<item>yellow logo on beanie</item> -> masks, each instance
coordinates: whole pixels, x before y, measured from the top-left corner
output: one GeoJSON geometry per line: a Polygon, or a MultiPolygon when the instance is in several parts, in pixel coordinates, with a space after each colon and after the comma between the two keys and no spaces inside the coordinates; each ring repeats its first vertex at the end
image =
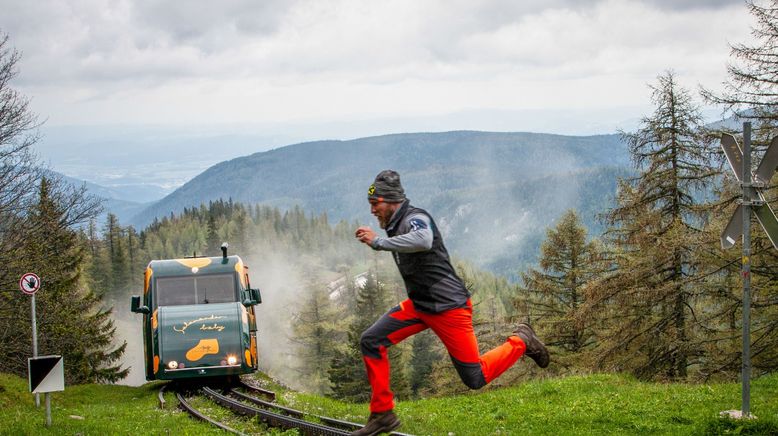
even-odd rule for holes
{"type": "Polygon", "coordinates": [[[375,185],[373,184],[371,184],[368,190],[368,195],[373,195],[375,192],[375,185]]]}

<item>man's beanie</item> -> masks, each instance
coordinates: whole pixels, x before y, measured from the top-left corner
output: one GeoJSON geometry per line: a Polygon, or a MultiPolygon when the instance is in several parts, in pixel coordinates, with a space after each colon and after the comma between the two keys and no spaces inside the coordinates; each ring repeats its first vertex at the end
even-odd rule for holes
{"type": "Polygon", "coordinates": [[[377,175],[374,182],[368,189],[368,199],[373,199],[393,203],[403,202],[406,199],[403,188],[400,181],[400,175],[396,172],[392,170],[384,170],[377,175]]]}

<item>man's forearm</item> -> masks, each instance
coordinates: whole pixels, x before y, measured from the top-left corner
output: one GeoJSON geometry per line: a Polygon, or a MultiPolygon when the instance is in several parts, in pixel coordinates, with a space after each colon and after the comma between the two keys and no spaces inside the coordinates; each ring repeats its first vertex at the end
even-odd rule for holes
{"type": "Polygon", "coordinates": [[[379,250],[391,251],[405,253],[409,253],[430,250],[433,240],[433,232],[428,228],[413,231],[405,234],[387,238],[376,237],[371,245],[374,249],[379,250]]]}

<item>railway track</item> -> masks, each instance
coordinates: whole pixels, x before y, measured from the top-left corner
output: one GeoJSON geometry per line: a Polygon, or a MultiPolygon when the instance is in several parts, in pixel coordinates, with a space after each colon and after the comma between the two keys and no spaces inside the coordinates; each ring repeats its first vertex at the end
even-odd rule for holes
{"type": "MultiPolygon", "coordinates": [[[[261,399],[236,389],[236,386],[221,386],[217,388],[206,386],[199,387],[195,390],[173,386],[181,408],[197,419],[203,420],[224,430],[237,434],[243,434],[221,422],[207,416],[192,406],[187,399],[187,394],[203,395],[220,405],[239,415],[255,417],[260,421],[271,427],[286,429],[298,429],[301,434],[308,435],[336,436],[347,435],[363,426],[362,425],[327,417],[309,414],[274,403],[275,393],[259,388],[254,387],[241,382],[237,387],[241,389],[265,397],[261,399]]],[[[393,432],[394,436],[409,436],[402,433],[393,432]]]]}

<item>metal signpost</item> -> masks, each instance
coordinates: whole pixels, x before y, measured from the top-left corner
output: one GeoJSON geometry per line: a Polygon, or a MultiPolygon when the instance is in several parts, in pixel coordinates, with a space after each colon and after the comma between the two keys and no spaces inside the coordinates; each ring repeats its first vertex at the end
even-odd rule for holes
{"type": "Polygon", "coordinates": [[[750,375],[751,371],[750,350],[750,310],[751,298],[750,294],[751,218],[752,210],[775,248],[778,249],[778,220],[767,202],[761,189],[767,186],[778,165],[778,137],[773,139],[756,171],[752,175],[751,164],[751,123],[747,122],[743,124],[744,145],[742,150],[734,137],[729,134],[722,134],[721,146],[734,173],[742,188],[742,198],[735,212],[721,235],[721,244],[724,249],[732,248],[741,236],[743,241],[742,271],[743,283],[743,337],[742,372],[742,410],[721,412],[734,417],[750,418],[750,375]]]}
{"type": "MultiPolygon", "coordinates": [[[[41,282],[39,277],[35,273],[29,272],[21,276],[19,283],[20,290],[24,293],[31,296],[31,308],[32,330],[33,357],[37,357],[38,350],[37,337],[36,309],[35,302],[35,294],[40,287],[41,282]]],[[[35,393],[35,399],[36,407],[40,407],[40,398],[38,393],[35,393]]]]}
{"type": "Polygon", "coordinates": [[[45,392],[46,414],[46,426],[51,427],[51,405],[50,392],[64,391],[64,367],[63,358],[57,354],[50,356],[41,356],[28,359],[28,371],[30,391],[37,394],[45,392]]]}

